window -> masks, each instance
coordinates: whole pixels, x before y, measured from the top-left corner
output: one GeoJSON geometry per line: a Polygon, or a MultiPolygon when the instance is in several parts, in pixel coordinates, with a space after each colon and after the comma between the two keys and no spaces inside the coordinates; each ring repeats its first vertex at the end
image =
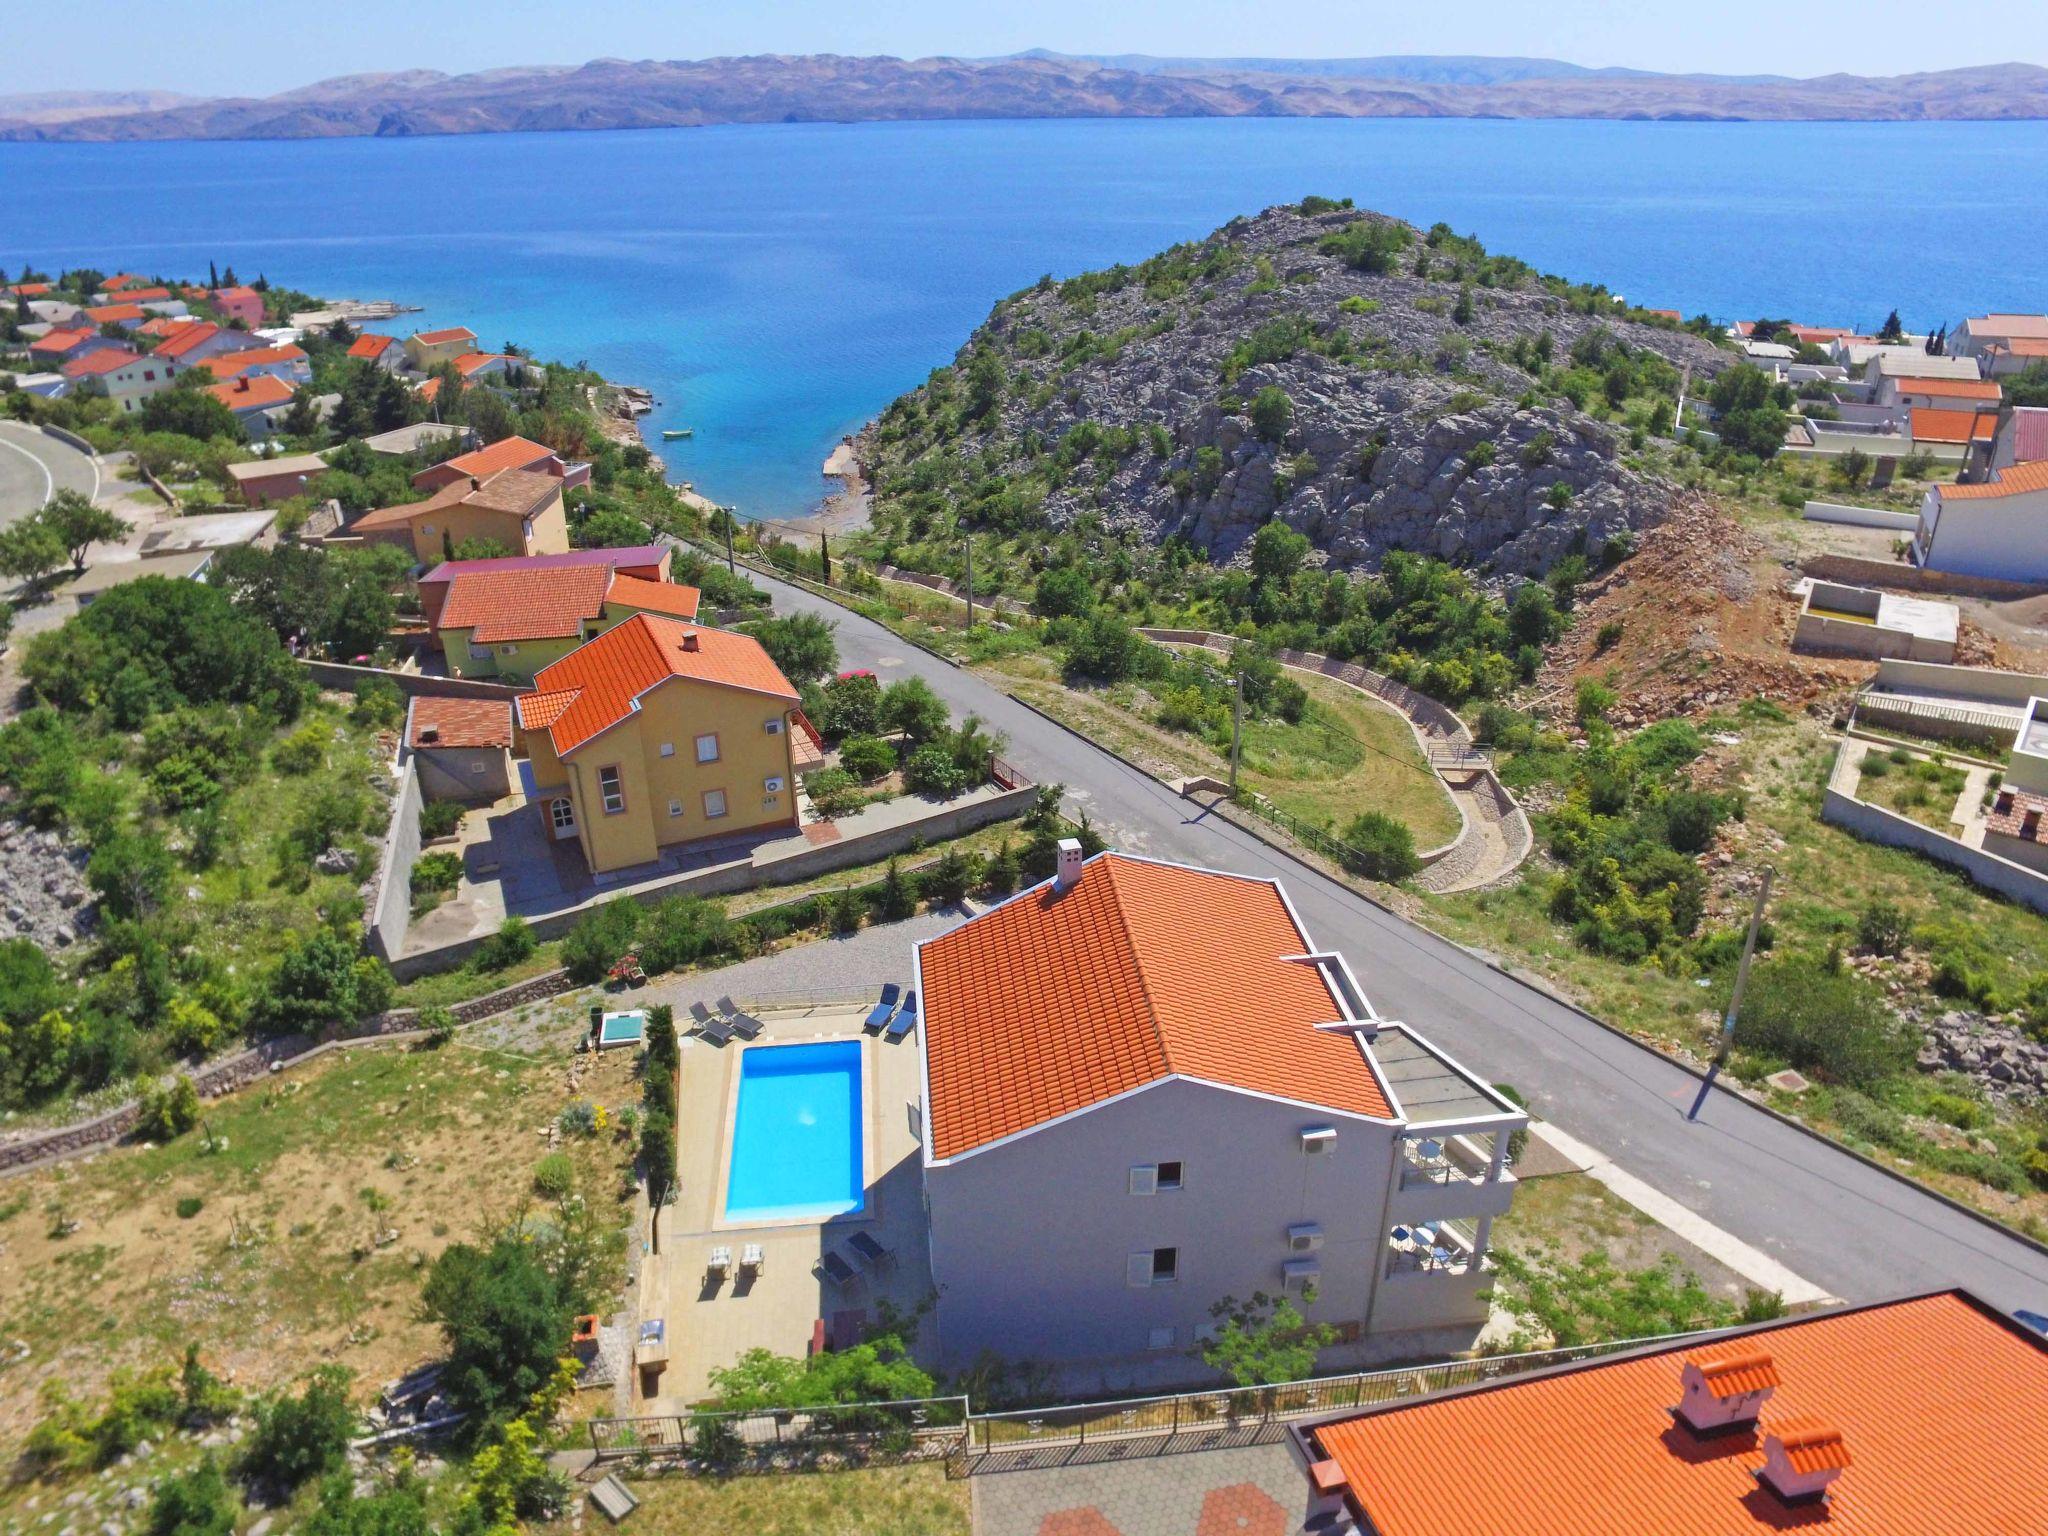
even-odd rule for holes
{"type": "Polygon", "coordinates": [[[669,799],[668,804],[668,813],[671,818],[680,817],[683,813],[682,802],[678,799],[669,799]]]}
{"type": "Polygon", "coordinates": [[[574,829],[574,814],[572,801],[566,798],[559,798],[550,802],[549,810],[552,825],[558,834],[574,829]]]}
{"type": "Polygon", "coordinates": [[[467,646],[469,658],[476,661],[483,661],[491,659],[494,650],[488,645],[480,645],[472,641],[467,646]]]}
{"type": "Polygon", "coordinates": [[[1173,1247],[1162,1247],[1130,1254],[1127,1263],[1127,1284],[1134,1288],[1143,1288],[1176,1282],[1177,1278],[1178,1250],[1173,1247]]]}
{"type": "Polygon", "coordinates": [[[598,781],[604,812],[608,815],[621,814],[625,809],[625,801],[619,768],[614,765],[599,768],[598,781]]]}
{"type": "Polygon", "coordinates": [[[701,764],[716,762],[720,759],[719,743],[716,734],[699,735],[695,741],[696,761],[701,764]]]}
{"type": "Polygon", "coordinates": [[[1148,1332],[1148,1349],[1155,1351],[1171,1350],[1175,1347],[1177,1340],[1177,1331],[1173,1326],[1153,1327],[1148,1332]]]}
{"type": "Polygon", "coordinates": [[[659,746],[659,756],[663,758],[673,758],[675,751],[673,742],[661,742],[659,746]]]}
{"type": "Polygon", "coordinates": [[[706,790],[703,795],[704,816],[708,819],[719,819],[727,814],[726,793],[722,790],[706,790]]]}
{"type": "Polygon", "coordinates": [[[1182,1188],[1182,1164],[1178,1161],[1158,1163],[1156,1173],[1156,1187],[1160,1192],[1175,1191],[1182,1188]]]}
{"type": "Polygon", "coordinates": [[[1136,1165],[1130,1168],[1128,1178],[1129,1193],[1133,1195],[1150,1195],[1161,1192],[1178,1191],[1182,1186],[1182,1164],[1178,1161],[1168,1161],[1153,1165],[1136,1165]]]}

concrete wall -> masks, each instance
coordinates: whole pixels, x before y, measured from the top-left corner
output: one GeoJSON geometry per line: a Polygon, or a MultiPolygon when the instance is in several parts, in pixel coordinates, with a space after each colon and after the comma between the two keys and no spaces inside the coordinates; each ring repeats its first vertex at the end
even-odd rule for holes
{"type": "Polygon", "coordinates": [[[1926,569],[1897,562],[1838,555],[1820,555],[1801,560],[1800,569],[1806,574],[1832,581],[1951,596],[1976,596],[2002,600],[2038,595],[2048,589],[2041,584],[1976,577],[1926,569]]]}
{"type": "Polygon", "coordinates": [[[1921,562],[1934,570],[2018,582],[2048,582],[2048,492],[1995,498],[1941,498],[1931,534],[1921,536],[1921,562]]]}
{"type": "Polygon", "coordinates": [[[422,797],[426,800],[492,801],[510,792],[509,754],[502,748],[462,748],[432,747],[416,750],[413,760],[420,779],[422,797]]]}
{"type": "Polygon", "coordinates": [[[1899,659],[1882,660],[1870,687],[1942,693],[2000,703],[2024,705],[2033,697],[2048,695],[2048,676],[1994,670],[1987,668],[1946,665],[1899,659]]]}
{"type": "Polygon", "coordinates": [[[1280,1290],[1288,1225],[1315,1220],[1325,1229],[1318,1294],[1306,1315],[1335,1325],[1364,1323],[1387,1240],[1384,1217],[1395,1153],[1394,1128],[1195,1083],[1172,1081],[925,1173],[939,1345],[949,1366],[963,1366],[984,1350],[1037,1361],[1117,1358],[1146,1354],[1152,1328],[1173,1328],[1172,1350],[1187,1351],[1219,1298],[1280,1290]],[[1171,1284],[1133,1287],[1126,1276],[1129,1256],[1169,1245],[1179,1249],[1179,1278],[1171,1284]],[[1128,1193],[1131,1167],[1181,1160],[1185,1188],[1147,1196],[1128,1193]],[[1299,1133],[1312,1126],[1335,1126],[1336,1145],[1318,1157],[1304,1156],[1299,1133]]]}
{"type": "Polygon", "coordinates": [[[419,673],[300,658],[299,665],[307,670],[322,687],[351,692],[363,682],[372,679],[381,679],[393,683],[406,697],[427,696],[511,701],[527,689],[488,680],[428,676],[419,673]]]}
{"type": "Polygon", "coordinates": [[[1885,529],[1910,535],[1917,530],[1919,519],[1916,512],[1858,507],[1849,505],[1810,500],[1804,504],[1803,520],[1885,529]]]}
{"type": "Polygon", "coordinates": [[[403,763],[400,790],[392,802],[392,815],[366,906],[365,947],[388,963],[394,960],[403,949],[410,918],[410,875],[420,851],[419,811],[423,799],[420,779],[413,756],[402,748],[403,763]]]}

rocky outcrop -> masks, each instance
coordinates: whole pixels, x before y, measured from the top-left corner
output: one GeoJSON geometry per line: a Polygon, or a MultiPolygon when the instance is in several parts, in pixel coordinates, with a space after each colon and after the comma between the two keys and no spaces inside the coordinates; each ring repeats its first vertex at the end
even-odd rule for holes
{"type": "Polygon", "coordinates": [[[2013,1024],[1989,1019],[1980,1014],[1952,1011],[1921,1022],[1925,1038],[1918,1057],[1922,1070],[1949,1070],[1968,1075],[1994,1098],[2033,1102],[2048,1094],[2048,1044],[2032,1037],[2013,1024]]]}
{"type": "Polygon", "coordinates": [[[84,875],[86,851],[67,842],[58,831],[34,828],[10,819],[0,819],[0,938],[28,938],[44,949],[66,949],[92,931],[98,919],[84,875]]]}
{"type": "Polygon", "coordinates": [[[1655,354],[1673,384],[1686,367],[1705,377],[1730,359],[1705,339],[1477,250],[1347,209],[1278,208],[1139,267],[1038,286],[1004,301],[962,350],[955,368],[894,406],[860,438],[859,450],[882,507],[942,461],[992,463],[1002,475],[1046,481],[1045,514],[1057,528],[1086,515],[1157,541],[1183,534],[1220,562],[1235,558],[1260,526],[1276,517],[1301,530],[1338,567],[1372,566],[1390,550],[1412,550],[1499,575],[1543,573],[1568,552],[1586,552],[1659,521],[1671,503],[1672,487],[1628,465],[1629,434],[1539,387],[1537,353],[1561,363],[1580,351],[1596,389],[1609,360],[1655,354]],[[1399,228],[1406,240],[1383,272],[1361,271],[1324,243],[1359,226],[1399,228]],[[1284,392],[1292,411],[1283,431],[1253,417],[1261,390],[1284,392]],[[1112,437],[1084,455],[1068,437],[1086,422],[1112,437]]]}

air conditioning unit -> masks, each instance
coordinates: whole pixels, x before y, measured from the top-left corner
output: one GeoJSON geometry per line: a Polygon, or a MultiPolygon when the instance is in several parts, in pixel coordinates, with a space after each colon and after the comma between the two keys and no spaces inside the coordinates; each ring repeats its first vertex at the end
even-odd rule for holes
{"type": "Polygon", "coordinates": [[[1319,1251],[1323,1244],[1324,1235],[1319,1223],[1309,1222],[1289,1226],[1287,1230],[1288,1250],[1295,1254],[1307,1254],[1319,1251]]]}
{"type": "Polygon", "coordinates": [[[785,786],[785,781],[782,775],[767,776],[764,782],[764,793],[772,795],[781,793],[785,786]]]}
{"type": "Polygon", "coordinates": [[[1333,1127],[1320,1126],[1303,1129],[1300,1134],[1302,1150],[1305,1155],[1319,1155],[1327,1153],[1334,1143],[1336,1132],[1333,1127]]]}
{"type": "Polygon", "coordinates": [[[1316,1285],[1320,1277],[1320,1265],[1318,1260],[1311,1258],[1287,1260],[1283,1265],[1282,1292],[1306,1290],[1316,1285]]]}
{"type": "Polygon", "coordinates": [[[1140,1196],[1148,1196],[1157,1193],[1157,1165],[1138,1165],[1130,1168],[1128,1178],[1128,1190],[1131,1195],[1140,1196]]]}
{"type": "Polygon", "coordinates": [[[780,717],[769,718],[764,723],[764,731],[771,735],[777,735],[783,732],[785,721],[780,717]]]}

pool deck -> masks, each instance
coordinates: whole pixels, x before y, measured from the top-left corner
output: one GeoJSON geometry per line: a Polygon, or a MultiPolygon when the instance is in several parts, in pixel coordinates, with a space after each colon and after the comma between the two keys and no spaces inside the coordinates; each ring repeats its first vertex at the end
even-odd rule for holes
{"type": "Polygon", "coordinates": [[[853,1322],[852,1313],[871,1319],[881,1299],[907,1312],[930,1292],[918,1148],[911,1111],[920,1087],[915,1040],[889,1043],[861,1031],[866,1005],[829,1004],[759,1013],[765,1027],[758,1040],[717,1046],[687,1036],[683,1043],[677,1124],[680,1185],[676,1203],[663,1213],[661,1266],[642,1304],[642,1316],[666,1315],[670,1357],[654,1398],[642,1399],[636,1412],[678,1412],[710,1392],[710,1373],[755,1346],[799,1358],[808,1352],[815,1322],[853,1322]],[[861,1038],[866,1202],[861,1212],[810,1222],[743,1225],[726,1222],[723,1209],[740,1063],[744,1050],[765,1045],[861,1038]],[[878,1276],[860,1267],[860,1279],[842,1291],[814,1270],[828,1245],[855,1263],[844,1241],[863,1229],[892,1251],[895,1261],[878,1276]],[[750,1242],[762,1246],[765,1262],[759,1276],[737,1273],[714,1283],[705,1263],[713,1246],[729,1247],[735,1261],[750,1242]]]}

